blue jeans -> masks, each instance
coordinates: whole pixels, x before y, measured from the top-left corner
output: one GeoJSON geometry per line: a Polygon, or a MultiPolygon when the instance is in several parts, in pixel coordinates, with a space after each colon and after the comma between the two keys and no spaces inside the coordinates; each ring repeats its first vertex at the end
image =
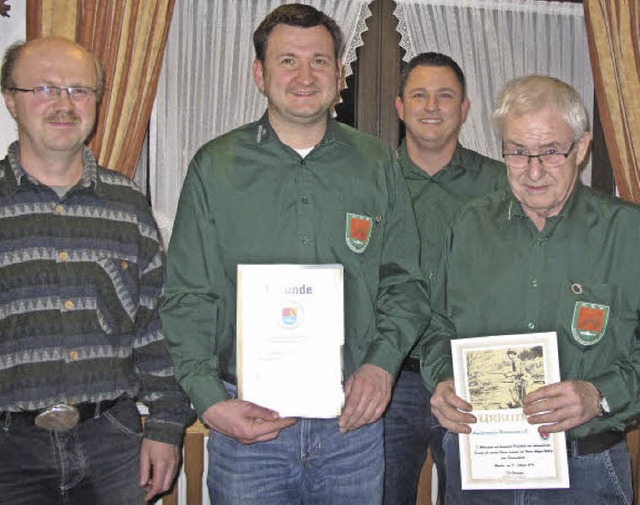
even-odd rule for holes
{"type": "Polygon", "coordinates": [[[208,441],[209,465],[207,480],[211,502],[217,505],[298,505],[302,503],[306,505],[373,505],[381,503],[384,464],[382,433],[383,429],[381,421],[344,434],[339,432],[337,419],[300,419],[296,424],[281,431],[276,440],[245,445],[212,430],[208,441]]]}
{"type": "Polygon", "coordinates": [[[96,419],[90,419],[65,432],[53,432],[19,421],[6,414],[0,414],[0,504],[5,505],[142,505],[145,492],[138,483],[141,430],[139,415],[133,400],[120,402],[96,419]]]}
{"type": "Polygon", "coordinates": [[[577,504],[592,505],[610,505],[617,504],[632,505],[632,489],[630,456],[624,441],[601,453],[569,458],[569,474],[571,487],[567,489],[550,489],[461,491],[461,484],[458,444],[458,435],[451,433],[446,433],[444,440],[445,459],[448,479],[446,497],[448,504],[481,505],[573,505],[577,504]]]}
{"type": "Polygon", "coordinates": [[[389,505],[415,505],[420,474],[426,458],[429,446],[438,471],[438,492],[442,505],[444,505],[445,479],[444,457],[442,442],[445,431],[431,414],[430,403],[431,396],[424,386],[419,373],[403,370],[395,384],[390,403],[384,418],[385,469],[384,490],[384,504],[389,505]]]}

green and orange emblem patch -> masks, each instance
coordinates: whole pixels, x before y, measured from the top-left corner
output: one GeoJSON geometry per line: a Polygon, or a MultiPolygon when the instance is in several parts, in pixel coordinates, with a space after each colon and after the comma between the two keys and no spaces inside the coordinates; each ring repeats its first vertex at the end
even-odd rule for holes
{"type": "Polygon", "coordinates": [[[584,345],[592,345],[600,341],[604,336],[609,316],[609,306],[584,302],[576,302],[572,322],[572,333],[576,341],[584,345]]]}
{"type": "Polygon", "coordinates": [[[346,223],[345,238],[347,246],[353,251],[357,253],[363,253],[369,242],[371,236],[373,219],[369,217],[352,213],[347,213],[346,218],[346,223]]]}

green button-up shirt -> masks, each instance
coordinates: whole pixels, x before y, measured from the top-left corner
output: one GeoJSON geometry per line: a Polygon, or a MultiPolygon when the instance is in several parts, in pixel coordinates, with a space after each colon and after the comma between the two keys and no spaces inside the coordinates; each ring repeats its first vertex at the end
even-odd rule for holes
{"type": "Polygon", "coordinates": [[[437,270],[447,228],[454,214],[468,201],[499,189],[508,188],[505,163],[483,156],[458,144],[449,163],[431,177],[410,159],[405,139],[398,149],[398,160],[409,189],[418,226],[421,243],[421,268],[427,280],[431,280],[437,270]]]}
{"type": "MultiPolygon", "coordinates": [[[[455,214],[464,204],[473,199],[494,191],[507,188],[506,169],[504,163],[491,159],[458,144],[449,163],[431,177],[410,159],[405,139],[398,150],[398,160],[409,189],[421,240],[421,269],[428,282],[432,280],[437,270],[448,225],[455,214]]],[[[421,354],[417,347],[412,352],[412,356],[419,359],[421,354]]]]}
{"type": "MultiPolygon", "coordinates": [[[[638,252],[640,248],[640,207],[596,192],[578,182],[559,216],[547,218],[543,231],[538,231],[511,192],[499,192],[466,205],[450,226],[433,296],[434,310],[443,311],[454,324],[458,338],[551,331],[557,332],[562,380],[577,379],[592,382],[608,400],[612,413],[611,417],[597,418],[570,431],[570,437],[577,438],[608,430],[623,430],[629,421],[640,413],[640,324],[639,320],[640,298],[638,252]],[[608,319],[602,322],[578,321],[587,307],[596,309],[601,316],[608,311],[608,319]],[[581,332],[580,325],[593,326],[593,332],[581,332]]],[[[436,382],[452,376],[449,340],[429,330],[424,351],[423,377],[432,388],[436,382]]]]}
{"type": "Polygon", "coordinates": [[[345,271],[345,327],[344,372],[347,377],[364,362],[380,366],[394,376],[430,316],[426,287],[419,269],[419,242],[416,224],[412,218],[411,201],[393,151],[378,140],[330,119],[324,139],[304,158],[280,141],[265,117],[216,139],[202,147],[191,162],[182,191],[168,255],[168,278],[165,288],[166,298],[161,312],[167,339],[174,357],[176,373],[199,413],[227,397],[220,379],[235,376],[236,269],[238,264],[293,263],[306,264],[341,263],[345,271]],[[350,213],[372,220],[367,246],[359,253],[349,237],[348,217],[350,213]]]}

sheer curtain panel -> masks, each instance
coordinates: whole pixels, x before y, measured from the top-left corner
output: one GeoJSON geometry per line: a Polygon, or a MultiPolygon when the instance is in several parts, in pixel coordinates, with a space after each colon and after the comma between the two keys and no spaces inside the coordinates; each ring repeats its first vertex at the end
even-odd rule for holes
{"type": "MultiPolygon", "coordinates": [[[[279,5],[287,2],[280,0],[183,0],[176,2],[164,59],[150,131],[150,177],[152,205],[164,238],[167,244],[175,214],[179,193],[190,159],[198,148],[207,141],[243,124],[258,119],[266,108],[266,100],[257,90],[252,78],[251,65],[255,57],[252,40],[253,31],[267,14],[279,5]]],[[[365,19],[371,14],[368,5],[371,0],[308,0],[300,3],[310,4],[334,18],[343,30],[346,42],[343,64],[346,72],[350,72],[350,63],[356,59],[355,49],[362,43],[361,35],[366,29],[365,19]]]]}
{"type": "MultiPolygon", "coordinates": [[[[490,115],[494,107],[497,94],[506,82],[520,76],[533,73],[547,74],[559,78],[575,87],[582,96],[591,117],[593,112],[593,85],[585,27],[583,9],[579,4],[530,0],[396,0],[397,7],[394,13],[399,21],[397,29],[401,36],[401,46],[406,50],[405,61],[423,51],[435,51],[447,54],[457,61],[465,73],[471,107],[468,118],[461,132],[461,142],[467,147],[496,159],[501,159],[501,146],[497,136],[490,125],[490,115]]],[[[589,184],[591,177],[590,165],[582,173],[582,179],[589,184]]]]}

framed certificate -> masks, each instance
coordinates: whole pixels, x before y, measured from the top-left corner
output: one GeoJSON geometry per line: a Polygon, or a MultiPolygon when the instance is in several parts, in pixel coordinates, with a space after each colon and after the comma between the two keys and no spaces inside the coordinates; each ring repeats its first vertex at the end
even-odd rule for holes
{"type": "Polygon", "coordinates": [[[318,265],[238,265],[237,312],[237,369],[239,398],[274,410],[284,417],[330,418],[339,416],[344,400],[342,384],[342,349],[344,342],[344,313],[343,266],[338,264],[318,265]]]}
{"type": "Polygon", "coordinates": [[[456,394],[470,403],[479,422],[471,425],[472,434],[459,434],[462,489],[517,489],[540,488],[569,488],[569,481],[565,432],[541,436],[536,425],[530,425],[522,411],[522,399],[524,395],[543,385],[560,381],[556,332],[530,334],[458,339],[451,341],[456,394]]]}

